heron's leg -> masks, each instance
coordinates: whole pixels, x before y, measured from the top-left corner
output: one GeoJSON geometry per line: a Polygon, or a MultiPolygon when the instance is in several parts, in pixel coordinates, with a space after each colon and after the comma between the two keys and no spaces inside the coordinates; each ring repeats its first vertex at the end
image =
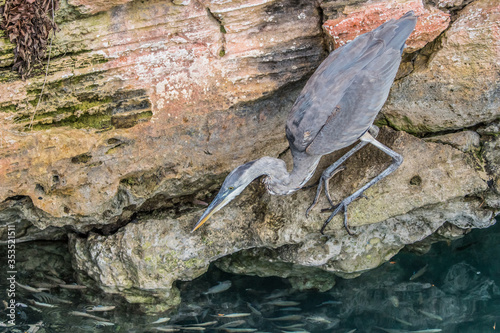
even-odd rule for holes
{"type": "Polygon", "coordinates": [[[348,233],[352,235],[352,234],[348,227],[347,222],[347,206],[351,203],[357,198],[363,194],[363,192],[376,183],[390,174],[400,166],[403,161],[403,157],[399,154],[395,152],[375,139],[368,133],[366,133],[359,139],[363,142],[372,144],[387,154],[392,157],[393,161],[391,165],[383,171],[377,176],[355,192],[350,196],[344,199],[341,203],[336,206],[334,211],[326,221],[321,229],[322,234],[324,230],[333,217],[342,209],[344,210],[344,225],[348,233]]]}
{"type": "Polygon", "coordinates": [[[335,205],[332,200],[330,195],[329,186],[329,182],[332,177],[339,172],[345,170],[346,168],[345,166],[341,166],[336,169],[330,174],[327,176],[329,177],[324,179],[325,194],[327,199],[332,207],[336,206],[335,205]]]}
{"type": "Polygon", "coordinates": [[[353,235],[348,226],[347,219],[347,206],[346,206],[341,203],[337,205],[336,204],[335,210],[325,222],[322,227],[320,231],[321,234],[324,234],[324,231],[326,227],[333,218],[340,210],[340,209],[344,209],[344,226],[349,235],[353,235]]]}
{"type": "MultiPolygon", "coordinates": [[[[323,174],[330,172],[331,169],[334,169],[331,173],[325,176],[325,178],[322,177],[323,181],[324,181],[325,191],[326,196],[330,204],[334,208],[336,206],[331,198],[329,188],[329,180],[337,173],[345,169],[345,166],[341,169],[336,170],[334,167],[337,162],[343,163],[344,161],[358,150],[369,142],[362,142],[356,146],[333,165],[326,169],[323,174]]],[[[375,125],[371,125],[368,131],[374,139],[377,137],[379,132],[379,128],[375,125]]],[[[362,194],[361,196],[367,197],[362,194]]]]}
{"type": "Polygon", "coordinates": [[[379,132],[379,128],[375,125],[371,125],[371,126],[368,131],[374,139],[378,136],[379,132]]]}
{"type": "Polygon", "coordinates": [[[334,205],[329,195],[329,182],[330,178],[334,176],[337,173],[345,169],[346,168],[342,166],[337,168],[326,178],[324,178],[324,172],[322,175],[318,183],[317,190],[315,197],[312,203],[306,211],[306,216],[307,218],[310,211],[317,203],[322,189],[324,185],[325,189],[325,192],[328,200],[332,206],[334,205]]]}
{"type": "Polygon", "coordinates": [[[309,213],[316,204],[319,198],[323,185],[325,186],[325,193],[328,200],[331,205],[334,206],[333,202],[328,191],[328,181],[337,173],[343,170],[343,168],[339,170],[339,166],[348,158],[357,151],[366,145],[369,142],[364,142],[362,141],[349,151],[345,154],[333,164],[324,170],[318,184],[316,195],[310,207],[306,211],[306,216],[307,218],[309,213]]]}

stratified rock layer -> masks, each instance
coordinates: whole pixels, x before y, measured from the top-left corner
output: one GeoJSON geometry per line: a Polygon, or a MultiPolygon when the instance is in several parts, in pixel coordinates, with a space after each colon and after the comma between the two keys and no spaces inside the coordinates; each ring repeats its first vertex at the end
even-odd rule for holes
{"type": "Polygon", "coordinates": [[[433,132],[445,130],[454,130],[492,121],[500,117],[500,91],[498,87],[500,68],[500,4],[494,0],[480,0],[472,3],[465,7],[451,26],[426,52],[422,52],[414,61],[414,72],[396,83],[383,110],[384,117],[395,127],[411,132],[433,132]]]}
{"type": "MultiPolygon", "coordinates": [[[[39,76],[24,82],[7,77],[1,84],[0,113],[2,138],[0,180],[0,200],[19,195],[30,197],[36,206],[56,219],[37,221],[38,226],[71,224],[78,228],[78,222],[87,217],[95,223],[117,218],[128,205],[136,207],[158,193],[173,197],[195,193],[212,181],[206,174],[222,174],[237,162],[263,154],[275,154],[286,147],[282,129],[287,110],[281,110],[279,105],[260,110],[257,115],[250,105],[239,113],[230,108],[259,99],[287,84],[301,79],[316,67],[324,55],[317,8],[305,1],[294,6],[267,1],[247,1],[227,3],[193,3],[188,6],[177,6],[167,1],[130,2],[96,14],[62,22],[54,44],[53,56],[42,102],[36,109],[44,78],[39,76]],[[120,186],[134,188],[120,197],[120,186]]],[[[59,14],[61,21],[75,12],[67,3],[59,14]]]]}

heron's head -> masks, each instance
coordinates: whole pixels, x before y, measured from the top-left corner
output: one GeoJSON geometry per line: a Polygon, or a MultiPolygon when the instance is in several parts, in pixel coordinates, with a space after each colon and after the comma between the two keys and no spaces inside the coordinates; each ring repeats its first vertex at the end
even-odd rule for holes
{"type": "Polygon", "coordinates": [[[259,169],[259,163],[255,163],[258,161],[251,161],[235,168],[226,178],[218,194],[205,211],[192,231],[193,232],[206,222],[213,214],[222,208],[237,196],[256,178],[264,174],[259,169]]]}

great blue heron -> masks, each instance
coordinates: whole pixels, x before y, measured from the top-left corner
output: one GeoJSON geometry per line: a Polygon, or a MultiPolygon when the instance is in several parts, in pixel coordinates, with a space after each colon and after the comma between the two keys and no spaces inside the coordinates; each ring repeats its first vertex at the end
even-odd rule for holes
{"type": "Polygon", "coordinates": [[[212,214],[219,210],[238,195],[256,178],[265,175],[263,181],[271,194],[286,195],[294,192],[303,187],[313,174],[322,156],[346,147],[359,140],[358,144],[322,173],[313,204],[306,210],[306,216],[317,201],[323,186],[328,200],[334,210],[321,229],[321,234],[329,222],[342,209],[344,213],[344,226],[351,235],[347,222],[347,206],[371,186],[394,171],[403,161],[403,157],[375,139],[379,129],[372,125],[376,116],[387,98],[399,66],[405,42],[415,27],[417,19],[411,10],[398,20],[390,20],[372,31],[359,36],[351,42],[337,49],[328,56],[310,78],[294,104],[286,124],[286,133],[293,159],[293,171],[289,173],[283,160],[270,157],[264,157],[236,167],[226,178],[218,194],[200,218],[193,231],[198,228],[209,219],[212,214]],[[337,205],[334,204],[329,194],[328,181],[336,173],[341,170],[340,165],[351,155],[369,142],[393,158],[393,163],[377,176],[337,205]]]}

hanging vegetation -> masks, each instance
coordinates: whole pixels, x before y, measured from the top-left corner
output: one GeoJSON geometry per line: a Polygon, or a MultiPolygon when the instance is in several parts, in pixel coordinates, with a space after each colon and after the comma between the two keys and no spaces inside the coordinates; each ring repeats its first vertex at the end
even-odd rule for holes
{"type": "Polygon", "coordinates": [[[16,45],[14,49],[14,61],[13,70],[18,71],[23,79],[27,77],[31,72],[35,64],[39,63],[44,56],[47,48],[47,41],[51,30],[55,31],[57,27],[53,19],[54,13],[57,9],[59,5],[59,0],[6,0],[4,5],[0,6],[0,29],[4,30],[10,41],[16,45]]]}

